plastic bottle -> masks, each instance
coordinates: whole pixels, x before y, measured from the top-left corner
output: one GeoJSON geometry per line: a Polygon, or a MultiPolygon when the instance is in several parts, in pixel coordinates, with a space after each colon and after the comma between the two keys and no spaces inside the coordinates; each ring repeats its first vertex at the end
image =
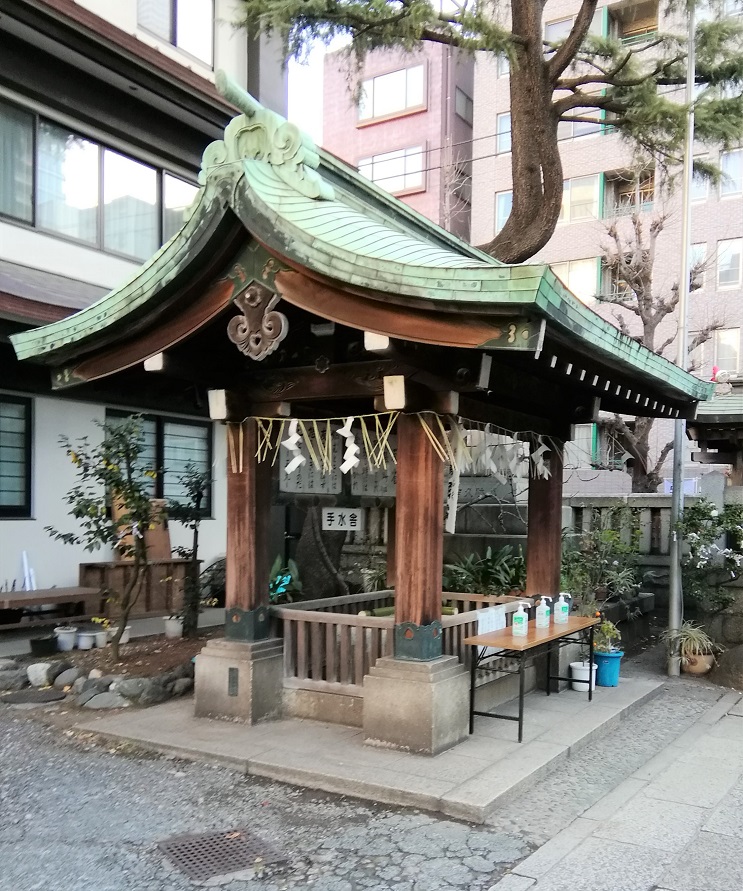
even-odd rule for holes
{"type": "Polygon", "coordinates": [[[569,614],[569,606],[565,599],[564,595],[561,593],[555,606],[554,615],[554,620],[555,624],[565,624],[568,622],[569,614]]]}
{"type": "Polygon", "coordinates": [[[543,595],[536,609],[536,619],[535,626],[538,628],[545,628],[549,627],[550,621],[550,609],[549,602],[551,602],[551,598],[543,595]]]}
{"type": "Polygon", "coordinates": [[[528,613],[524,610],[525,605],[528,609],[528,605],[520,601],[518,610],[513,614],[512,629],[512,636],[526,636],[528,632],[528,613]]]}

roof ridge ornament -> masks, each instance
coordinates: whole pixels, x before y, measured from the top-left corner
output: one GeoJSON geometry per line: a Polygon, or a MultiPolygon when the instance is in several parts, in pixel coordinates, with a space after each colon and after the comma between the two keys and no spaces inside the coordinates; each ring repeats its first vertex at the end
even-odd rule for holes
{"type": "Polygon", "coordinates": [[[222,166],[247,159],[264,161],[271,165],[278,176],[289,186],[310,199],[335,200],[334,188],[316,171],[320,164],[320,157],[314,142],[294,124],[263,106],[222,71],[218,70],[215,79],[217,90],[231,103],[244,112],[231,120],[226,127],[223,140],[212,142],[204,151],[199,179],[200,185],[205,185],[212,175],[219,176],[222,166]]]}

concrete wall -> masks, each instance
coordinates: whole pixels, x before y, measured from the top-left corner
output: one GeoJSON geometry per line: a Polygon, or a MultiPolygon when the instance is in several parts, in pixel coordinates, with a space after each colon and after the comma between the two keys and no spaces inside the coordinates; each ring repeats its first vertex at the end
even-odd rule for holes
{"type": "MultiPolygon", "coordinates": [[[[38,397],[33,400],[32,519],[0,519],[0,585],[16,579],[19,589],[22,581],[21,567],[22,551],[26,550],[31,565],[35,571],[37,587],[66,586],[78,584],[78,563],[112,559],[110,552],[101,551],[90,553],[81,548],[54,541],[43,528],[49,524],[63,531],[75,531],[75,525],[68,516],[64,496],[75,481],[74,468],[58,444],[59,435],[65,435],[74,440],[87,436],[94,442],[102,435],[96,424],[105,420],[105,406],[56,398],[38,397]]],[[[200,554],[206,565],[225,553],[226,477],[224,427],[215,426],[214,447],[213,517],[202,522],[201,529],[200,554]]],[[[172,546],[189,544],[189,534],[174,522],[170,527],[172,546]]]]}

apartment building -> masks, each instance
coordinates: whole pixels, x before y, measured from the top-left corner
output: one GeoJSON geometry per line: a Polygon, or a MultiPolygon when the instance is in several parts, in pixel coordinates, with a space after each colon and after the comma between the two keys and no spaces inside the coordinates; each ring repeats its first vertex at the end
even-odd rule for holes
{"type": "MultiPolygon", "coordinates": [[[[679,279],[682,222],[680,189],[667,196],[657,187],[655,170],[650,169],[637,180],[631,170],[631,150],[607,124],[565,123],[560,125],[561,154],[565,177],[562,216],[552,239],[533,260],[548,262],[574,293],[609,319],[614,310],[596,297],[623,286],[610,278],[602,263],[602,245],[607,244],[606,226],[614,220],[625,226],[636,210],[649,222],[658,211],[668,215],[658,242],[653,281],[657,290],[667,294],[679,279]]],[[[718,187],[695,180],[692,198],[692,261],[704,261],[704,268],[689,299],[689,336],[716,322],[722,327],[692,355],[696,372],[709,380],[714,366],[736,375],[743,374],[743,149],[718,154],[699,144],[695,152],[717,161],[726,176],[718,187]]],[[[507,60],[479,59],[475,75],[475,110],[473,128],[473,169],[472,242],[485,243],[503,226],[510,212],[512,196],[510,144],[509,75],[507,60]]],[[[659,31],[683,33],[684,25],[666,13],[666,5],[658,0],[600,1],[592,27],[595,33],[615,36],[628,44],[651,40],[659,31]]],[[[622,466],[628,457],[622,445],[600,426],[581,428],[571,452],[572,478],[566,489],[627,491],[629,475],[592,473],[593,466],[622,466]]],[[[545,40],[558,40],[567,33],[581,4],[575,0],[546,0],[544,18],[545,40]]],[[[672,435],[668,424],[655,423],[651,454],[657,454],[672,435]]],[[[658,345],[676,332],[676,321],[672,316],[658,333],[658,345]]],[[[739,14],[742,10],[739,0],[727,0],[726,14],[739,14]]],[[[685,473],[692,478],[711,468],[690,464],[685,473]]],[[[629,312],[622,313],[633,331],[639,326],[629,312]]],[[[675,359],[675,343],[664,354],[675,359]]],[[[671,477],[670,461],[663,476],[671,477]]]]}
{"type": "Polygon", "coordinates": [[[351,164],[381,188],[391,193],[425,216],[463,239],[469,239],[471,197],[470,193],[474,60],[447,47],[431,44],[414,53],[376,51],[369,55],[360,74],[349,79],[349,64],[343,50],[327,54],[324,62],[323,111],[323,144],[326,149],[351,164]]]}
{"type": "MultiPolygon", "coordinates": [[[[58,444],[59,436],[100,438],[99,425],[122,411],[143,411],[150,456],[166,469],[153,483],[153,496],[178,497],[177,471],[189,461],[214,470],[208,509],[212,519],[223,515],[225,505],[223,432],[209,422],[205,396],[197,387],[176,392],[164,381],[151,381],[146,402],[133,404],[127,393],[114,391],[106,384],[53,393],[48,369],[17,363],[7,335],[72,314],[128,279],[182,225],[183,213],[196,195],[201,154],[236,112],[214,88],[214,70],[221,68],[266,104],[285,114],[286,84],[277,52],[263,39],[253,39],[230,24],[237,11],[230,0],[0,0],[0,154],[3,163],[0,172],[0,589],[18,579],[24,550],[40,587],[77,585],[77,565],[88,557],[79,549],[52,541],[43,527],[68,528],[64,495],[74,481],[73,469],[58,444]]],[[[205,520],[203,557],[208,560],[224,552],[224,523],[205,520]]]]}

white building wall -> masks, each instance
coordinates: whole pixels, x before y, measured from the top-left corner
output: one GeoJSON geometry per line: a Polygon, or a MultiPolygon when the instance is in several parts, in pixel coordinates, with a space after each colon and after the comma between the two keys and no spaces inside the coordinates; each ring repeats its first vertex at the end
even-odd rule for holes
{"type": "MultiPolygon", "coordinates": [[[[0,519],[0,585],[16,583],[18,589],[22,585],[22,551],[26,551],[39,588],[78,585],[78,567],[81,562],[95,562],[113,559],[110,549],[87,553],[82,547],[69,545],[53,540],[45,530],[45,526],[53,526],[61,531],[75,531],[75,524],[69,516],[64,497],[75,482],[74,467],[58,443],[60,436],[65,435],[74,441],[87,436],[93,442],[100,439],[101,431],[97,424],[105,421],[105,405],[37,396],[33,401],[32,493],[32,519],[0,519]]],[[[214,426],[213,500],[212,518],[203,520],[200,530],[200,555],[206,566],[225,553],[226,479],[224,426],[214,426]]],[[[189,546],[191,534],[175,523],[170,523],[171,546],[189,546]]]]}

